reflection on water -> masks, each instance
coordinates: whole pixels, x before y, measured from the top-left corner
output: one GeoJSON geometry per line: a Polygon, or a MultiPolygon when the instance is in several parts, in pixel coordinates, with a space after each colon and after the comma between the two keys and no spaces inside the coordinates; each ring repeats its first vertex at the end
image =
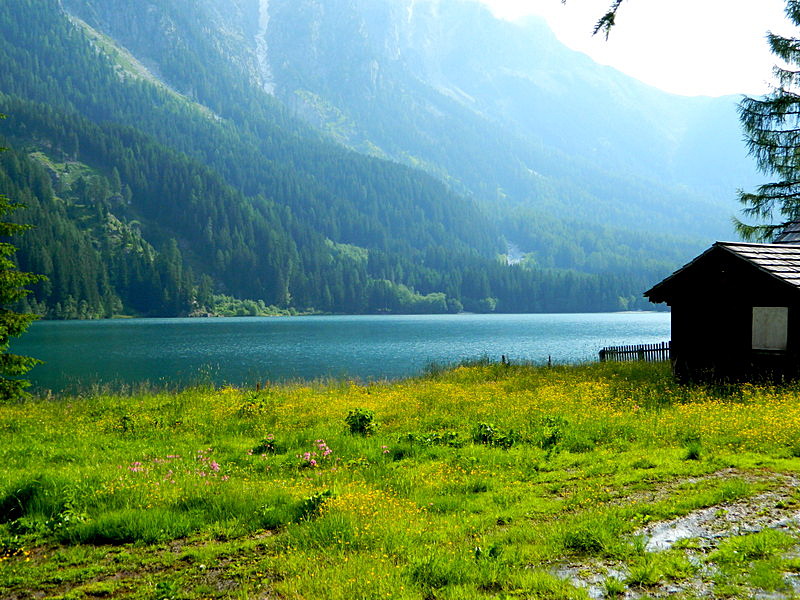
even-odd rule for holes
{"type": "Polygon", "coordinates": [[[38,322],[12,348],[14,352],[38,357],[47,362],[29,374],[36,387],[55,390],[74,389],[97,383],[127,384],[148,381],[175,387],[205,381],[243,385],[265,380],[280,381],[329,377],[367,379],[396,378],[420,373],[430,362],[447,364],[484,357],[499,360],[502,354],[519,361],[571,363],[595,360],[602,346],[662,342],[670,339],[670,317],[668,313],[615,313],[605,314],[377,316],[338,316],[271,318],[187,319],[143,319],[98,321],[38,322]]]}

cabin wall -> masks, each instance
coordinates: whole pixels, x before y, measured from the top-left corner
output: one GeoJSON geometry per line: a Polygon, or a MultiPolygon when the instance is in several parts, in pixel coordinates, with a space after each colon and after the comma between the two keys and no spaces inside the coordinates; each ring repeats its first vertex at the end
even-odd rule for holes
{"type": "Polygon", "coordinates": [[[748,263],[726,253],[715,257],[683,275],[671,291],[670,305],[672,310],[672,358],[675,374],[682,380],[746,380],[759,379],[776,380],[800,377],[800,291],[759,270],[748,263]],[[753,307],[788,307],[788,313],[786,350],[753,350],[753,307]]]}

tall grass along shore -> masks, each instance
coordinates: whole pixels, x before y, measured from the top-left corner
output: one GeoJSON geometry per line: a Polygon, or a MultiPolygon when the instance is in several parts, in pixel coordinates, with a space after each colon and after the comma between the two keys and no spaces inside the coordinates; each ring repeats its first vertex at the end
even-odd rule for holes
{"type": "Polygon", "coordinates": [[[553,368],[494,364],[469,365],[395,383],[292,384],[257,390],[197,388],[180,392],[94,393],[0,405],[0,597],[7,599],[49,598],[238,599],[420,599],[637,597],[668,594],[678,597],[793,597],[800,589],[800,491],[800,387],[694,387],[675,384],[666,365],[607,363],[553,368]]]}

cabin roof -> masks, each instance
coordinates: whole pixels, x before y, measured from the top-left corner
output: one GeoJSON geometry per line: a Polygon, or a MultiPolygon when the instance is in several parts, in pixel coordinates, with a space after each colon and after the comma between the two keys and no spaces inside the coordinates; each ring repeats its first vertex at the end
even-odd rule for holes
{"type": "MultiPolygon", "coordinates": [[[[716,242],[713,246],[643,294],[654,302],[661,302],[665,301],[663,293],[673,280],[702,261],[709,255],[720,251],[729,253],[750,264],[759,270],[795,288],[800,290],[800,244],[768,244],[733,242],[716,242]]],[[[800,229],[797,236],[800,238],[800,229]]]]}
{"type": "Polygon", "coordinates": [[[774,243],[779,244],[800,244],[800,221],[792,221],[786,225],[782,232],[775,238],[774,243]]]}

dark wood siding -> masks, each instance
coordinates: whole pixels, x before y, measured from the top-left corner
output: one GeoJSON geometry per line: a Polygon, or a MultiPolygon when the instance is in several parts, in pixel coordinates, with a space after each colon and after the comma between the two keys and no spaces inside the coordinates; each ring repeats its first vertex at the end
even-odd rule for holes
{"type": "Polygon", "coordinates": [[[683,379],[740,379],[797,377],[800,373],[800,291],[795,287],[765,272],[754,265],[722,249],[715,248],[665,283],[659,292],[672,308],[672,356],[675,373],[683,379]],[[789,308],[787,349],[783,351],[752,350],[752,314],[755,306],[784,306],[789,308]]]}

